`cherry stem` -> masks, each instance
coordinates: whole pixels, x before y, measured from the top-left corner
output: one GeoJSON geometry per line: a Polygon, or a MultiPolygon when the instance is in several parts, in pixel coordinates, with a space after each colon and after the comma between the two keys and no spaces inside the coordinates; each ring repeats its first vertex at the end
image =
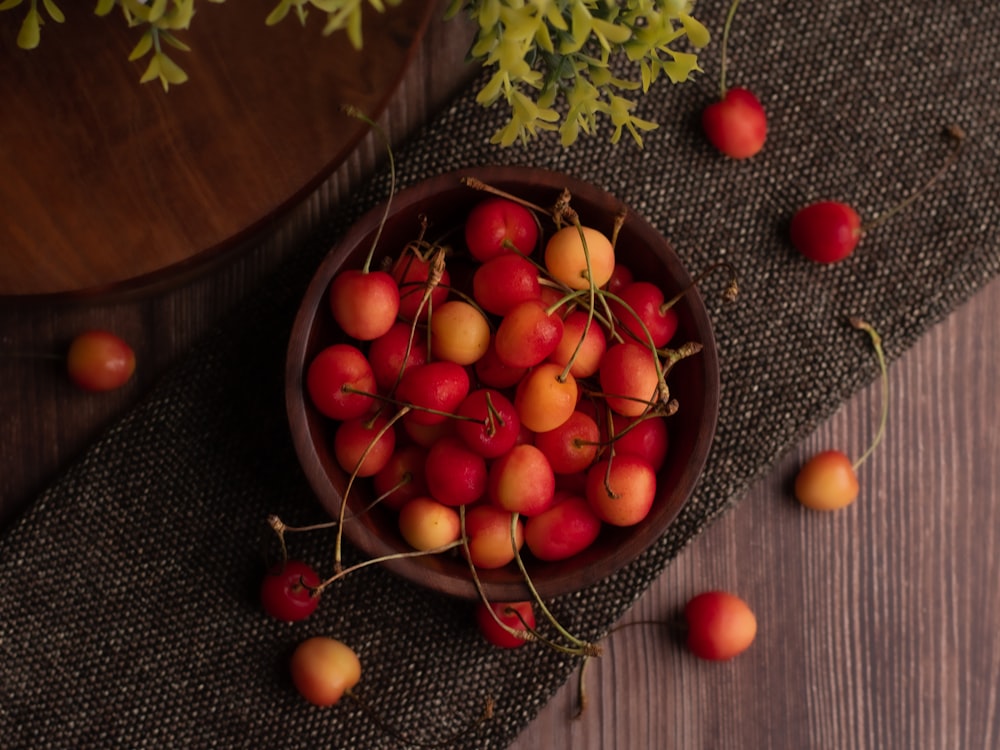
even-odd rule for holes
{"type": "Polygon", "coordinates": [[[954,141],[954,148],[945,161],[926,183],[908,197],[887,211],[861,226],[860,233],[866,233],[886,222],[894,216],[908,207],[918,199],[936,183],[955,162],[959,156],[966,137],[964,130],[957,125],[953,124],[946,128],[946,135],[954,141]]]}
{"type": "Polygon", "coordinates": [[[352,105],[344,106],[345,113],[368,124],[376,133],[383,142],[387,151],[390,176],[390,183],[389,196],[386,201],[382,218],[378,225],[369,251],[362,269],[362,273],[366,274],[370,272],[371,263],[385,224],[388,219],[392,198],[396,191],[396,177],[394,157],[390,142],[384,130],[373,120],[352,105]]]}
{"type": "Polygon", "coordinates": [[[363,451],[351,473],[343,493],[340,505],[335,540],[335,571],[339,572],[341,568],[343,528],[349,494],[365,460],[373,448],[386,432],[399,420],[412,409],[409,405],[403,405],[386,423],[372,439],[363,451]]]}
{"type": "Polygon", "coordinates": [[[725,99],[727,92],[726,80],[728,39],[732,23],[740,0],[733,0],[728,12],[724,25],[720,56],[720,98],[725,99]]]}
{"type": "Polygon", "coordinates": [[[373,558],[368,558],[346,568],[341,568],[338,560],[338,568],[334,574],[312,589],[312,596],[318,596],[330,585],[352,573],[370,566],[394,560],[434,555],[443,553],[456,548],[462,545],[462,540],[457,540],[444,545],[424,550],[415,550],[393,553],[373,558]]]}
{"type": "Polygon", "coordinates": [[[574,655],[578,655],[578,651],[552,641],[541,636],[536,630],[528,628],[522,617],[517,613],[526,629],[520,630],[512,627],[502,621],[492,607],[483,587],[468,546],[468,540],[465,528],[465,506],[461,505],[459,509],[462,548],[469,566],[470,574],[479,597],[495,622],[503,629],[510,634],[526,641],[537,641],[559,652],[574,655]]]}
{"type": "Polygon", "coordinates": [[[889,386],[887,367],[880,335],[871,325],[859,318],[853,317],[849,319],[852,326],[869,334],[877,357],[881,373],[882,395],[881,413],[879,425],[875,438],[861,457],[855,461],[852,468],[856,471],[871,455],[884,437],[888,416],[889,386]]]}
{"type": "Polygon", "coordinates": [[[562,636],[574,646],[574,650],[569,652],[596,656],[600,654],[599,647],[573,635],[560,624],[548,607],[536,589],[519,552],[516,535],[518,522],[520,513],[511,513],[510,535],[516,564],[535,602],[544,616],[561,636],[562,636]]]}

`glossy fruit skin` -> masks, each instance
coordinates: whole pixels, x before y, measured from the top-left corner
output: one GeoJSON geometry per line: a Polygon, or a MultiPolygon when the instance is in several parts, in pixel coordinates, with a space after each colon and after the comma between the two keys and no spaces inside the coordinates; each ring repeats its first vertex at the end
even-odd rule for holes
{"type": "Polygon", "coordinates": [[[333,419],[343,420],[359,417],[369,411],[374,405],[373,398],[368,394],[376,392],[377,383],[370,365],[362,352],[351,344],[333,344],[320,351],[310,363],[307,369],[305,386],[312,403],[322,414],[333,419]],[[349,387],[361,392],[345,392],[344,387],[349,387]]]}
{"type": "Polygon", "coordinates": [[[307,639],[298,645],[292,655],[290,663],[291,677],[298,692],[310,703],[323,707],[335,705],[347,690],[351,689],[359,681],[361,674],[361,664],[353,650],[338,640],[323,636],[317,636],[307,639]]]}
{"type": "Polygon", "coordinates": [[[729,88],[723,99],[710,105],[703,111],[702,120],[703,129],[709,141],[720,151],[731,158],[740,160],[752,157],[762,149],[767,135],[767,119],[765,111],[756,96],[746,88],[729,88]]]}
{"type": "Polygon", "coordinates": [[[756,618],[746,602],[734,595],[723,591],[707,591],[692,598],[684,607],[684,617],[687,623],[687,647],[698,657],[706,660],[723,661],[733,658],[747,649],[754,640],[757,630],[756,618]]]}
{"type": "Polygon", "coordinates": [[[859,494],[859,483],[851,461],[842,451],[828,450],[817,454],[804,464],[796,477],[794,488],[795,496],[802,505],[811,509],[829,511],[843,508],[853,503],[859,494]]]}
{"type": "Polygon", "coordinates": [[[534,250],[538,237],[538,228],[531,211],[520,204],[505,198],[494,197],[485,199],[472,208],[467,218],[464,233],[467,248],[472,256],[482,262],[508,252],[515,252],[529,256],[534,250]]]}
{"type": "Polygon", "coordinates": [[[545,561],[554,561],[570,558],[590,546],[600,534],[602,523],[585,499],[576,495],[570,495],[559,500],[547,510],[540,514],[527,519],[525,525],[525,543],[534,556],[545,561]]]}
{"type": "Polygon", "coordinates": [[[129,380],[134,372],[136,363],[134,351],[124,340],[109,331],[91,330],[80,334],[72,341],[67,356],[67,372],[72,382],[81,389],[92,392],[110,391],[119,388],[129,380]]]}
{"type": "Polygon", "coordinates": [[[615,253],[610,241],[602,232],[590,227],[579,227],[571,225],[560,229],[552,235],[546,245],[544,256],[545,265],[551,276],[570,288],[580,290],[589,288],[591,277],[595,286],[600,287],[604,286],[612,276],[615,265],[615,253]],[[589,256],[590,274],[588,277],[588,258],[589,256]]]}
{"type": "Polygon", "coordinates": [[[396,321],[400,303],[400,294],[396,281],[390,274],[383,271],[366,272],[355,269],[348,269],[340,273],[332,280],[328,296],[330,310],[334,318],[343,331],[353,338],[362,341],[369,341],[384,335],[396,321]]]}
{"type": "Polygon", "coordinates": [[[265,612],[276,619],[286,622],[302,621],[314,612],[319,602],[319,596],[313,596],[310,589],[314,588],[320,584],[319,577],[312,567],[302,561],[288,560],[283,563],[276,564],[269,570],[262,581],[260,589],[260,599],[265,612]]]}
{"type": "Polygon", "coordinates": [[[804,256],[816,262],[826,264],[838,262],[851,255],[859,242],[862,233],[860,216],[850,205],[834,201],[821,201],[809,205],[796,212],[791,221],[790,228],[790,236],[793,246],[804,256]]]}
{"type": "Polygon", "coordinates": [[[503,623],[516,630],[525,630],[525,625],[534,630],[536,622],[532,601],[508,602],[494,602],[488,606],[480,600],[475,607],[475,619],[478,628],[485,639],[496,647],[508,649],[517,648],[529,642],[509,632],[499,625],[490,613],[491,608],[503,623]]]}

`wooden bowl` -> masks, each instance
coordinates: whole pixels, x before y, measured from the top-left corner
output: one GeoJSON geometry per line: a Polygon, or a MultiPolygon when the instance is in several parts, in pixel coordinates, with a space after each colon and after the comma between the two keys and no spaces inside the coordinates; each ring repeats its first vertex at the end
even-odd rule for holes
{"type": "MultiPolygon", "coordinates": [[[[701,353],[679,362],[667,380],[681,407],[668,421],[670,445],[667,458],[658,475],[656,500],[646,520],[625,529],[605,526],[596,542],[577,556],[560,562],[542,562],[523,554],[530,576],[541,597],[550,598],[573,592],[603,580],[640,555],[661,537],[695,489],[714,436],[719,406],[719,366],[711,324],[701,297],[695,288],[676,305],[681,319],[676,341],[698,341],[705,347],[701,353]]],[[[336,518],[348,477],[335,460],[331,446],[335,423],[314,409],[304,388],[304,374],[313,357],[327,345],[348,340],[332,319],[327,298],[330,282],[341,269],[360,268],[384,214],[384,205],[371,210],[354,225],[321,263],[305,294],[292,329],[286,364],[286,404],[293,442],[305,474],[321,505],[336,518]]],[[[463,184],[462,177],[472,177],[545,207],[551,206],[564,188],[572,193],[572,204],[584,223],[609,232],[615,215],[625,207],[616,198],[594,186],[557,173],[532,168],[485,167],[438,175],[395,195],[376,252],[394,257],[418,234],[421,215],[430,219],[433,235],[448,228],[460,227],[471,207],[486,195],[463,184]]],[[[640,217],[629,211],[617,243],[618,262],[627,265],[637,278],[659,283],[668,298],[690,285],[692,279],[661,234],[640,217]]],[[[348,501],[348,516],[359,513],[345,524],[344,537],[369,557],[379,557],[410,550],[396,528],[396,512],[378,507],[362,512],[373,500],[369,487],[355,483],[348,501]]],[[[401,558],[383,563],[390,570],[419,585],[447,595],[471,599],[478,597],[467,563],[460,554],[401,558]]],[[[501,569],[478,571],[488,597],[494,601],[511,601],[531,598],[516,565],[501,569]]]]}

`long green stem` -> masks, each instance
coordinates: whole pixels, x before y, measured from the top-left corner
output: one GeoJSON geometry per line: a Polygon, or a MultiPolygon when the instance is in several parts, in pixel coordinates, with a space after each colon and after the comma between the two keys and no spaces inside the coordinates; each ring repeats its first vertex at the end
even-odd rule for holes
{"type": "Polygon", "coordinates": [[[721,60],[720,65],[720,98],[725,99],[727,92],[726,80],[728,39],[732,23],[740,0],[733,0],[728,12],[724,25],[720,56],[721,60]]]}
{"type": "Polygon", "coordinates": [[[880,421],[875,437],[863,455],[855,461],[852,468],[856,471],[871,455],[884,437],[888,418],[889,386],[887,367],[880,335],[870,324],[858,318],[850,318],[852,326],[869,334],[877,357],[881,372],[882,398],[880,421]]]}

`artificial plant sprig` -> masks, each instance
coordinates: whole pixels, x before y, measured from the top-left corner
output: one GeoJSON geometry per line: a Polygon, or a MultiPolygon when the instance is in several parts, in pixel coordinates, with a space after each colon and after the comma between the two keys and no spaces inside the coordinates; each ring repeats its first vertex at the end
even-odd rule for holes
{"type": "Polygon", "coordinates": [[[695,51],[709,43],[709,33],[691,14],[693,2],[685,0],[452,0],[447,17],[465,12],[478,27],[468,56],[494,72],[478,94],[477,101],[487,108],[503,100],[510,109],[510,119],[494,136],[492,141],[508,147],[518,141],[526,143],[543,130],[558,130],[564,147],[576,141],[580,133],[594,134],[599,116],[607,117],[614,127],[610,140],[617,142],[626,130],[641,147],[641,133],[658,125],[635,115],[637,101],[626,94],[639,90],[645,93],[663,74],[675,83],[686,81],[698,68],[697,53],[680,48],[686,44],[695,51]],[[612,72],[627,67],[632,77],[623,77],[612,72]],[[562,102],[563,114],[556,108],[562,102]]]}

